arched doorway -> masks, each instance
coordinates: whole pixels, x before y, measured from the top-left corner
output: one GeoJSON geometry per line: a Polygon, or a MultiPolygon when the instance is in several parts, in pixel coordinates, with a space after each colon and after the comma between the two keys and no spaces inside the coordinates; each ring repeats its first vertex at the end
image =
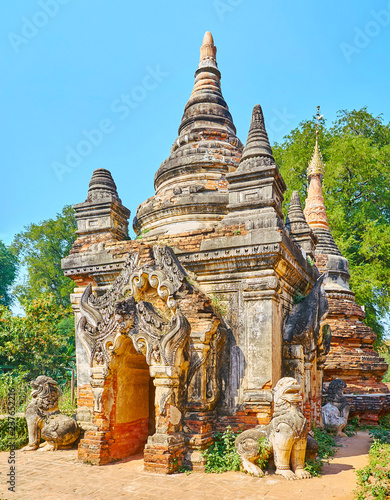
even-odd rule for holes
{"type": "Polygon", "coordinates": [[[122,458],[143,452],[148,436],[155,434],[155,422],[156,418],[155,405],[155,390],[152,377],[149,372],[149,367],[143,355],[136,352],[133,343],[129,338],[125,338],[119,349],[115,350],[110,366],[112,377],[111,391],[108,392],[108,397],[112,396],[111,417],[111,423],[112,441],[109,447],[110,459],[117,459],[122,458]]]}

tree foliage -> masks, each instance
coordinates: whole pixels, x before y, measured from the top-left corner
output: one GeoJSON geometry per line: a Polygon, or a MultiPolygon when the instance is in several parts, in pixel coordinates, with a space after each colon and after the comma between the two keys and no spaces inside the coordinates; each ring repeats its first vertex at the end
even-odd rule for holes
{"type": "Polygon", "coordinates": [[[61,266],[61,259],[68,255],[76,238],[76,224],[73,207],[65,206],[62,212],[54,219],[47,219],[38,224],[31,224],[22,232],[16,235],[12,246],[20,260],[21,264],[26,265],[27,275],[23,283],[15,286],[15,293],[23,305],[37,298],[45,296],[49,293],[53,294],[57,304],[65,307],[70,304],[69,294],[73,291],[74,284],[69,278],[64,276],[61,266]]]}
{"type": "Polygon", "coordinates": [[[0,372],[12,370],[16,373],[23,373],[26,379],[30,380],[40,375],[45,374],[51,376],[59,382],[66,378],[67,372],[74,368],[75,353],[74,334],[74,320],[71,308],[58,305],[54,295],[42,296],[36,300],[25,304],[25,317],[14,316],[6,307],[0,305],[0,372]]]}
{"type": "MultiPolygon", "coordinates": [[[[322,119],[320,126],[320,145],[326,167],[326,172],[323,184],[323,192],[328,219],[333,236],[344,257],[348,259],[350,265],[351,287],[355,293],[357,302],[366,308],[367,322],[375,331],[380,339],[385,331],[381,320],[390,310],[390,124],[384,124],[381,116],[375,117],[368,112],[366,108],[358,110],[339,112],[337,120],[328,128],[322,119]]],[[[286,210],[292,190],[299,190],[302,202],[306,197],[307,189],[306,170],[313,151],[315,140],[315,120],[308,120],[303,122],[284,139],[283,143],[275,145],[273,149],[274,155],[288,188],[285,205],[286,210]]]]}
{"type": "Polygon", "coordinates": [[[0,305],[7,306],[12,305],[14,297],[11,292],[11,287],[15,280],[17,275],[18,265],[18,260],[16,256],[4,243],[0,241],[0,305]]]}

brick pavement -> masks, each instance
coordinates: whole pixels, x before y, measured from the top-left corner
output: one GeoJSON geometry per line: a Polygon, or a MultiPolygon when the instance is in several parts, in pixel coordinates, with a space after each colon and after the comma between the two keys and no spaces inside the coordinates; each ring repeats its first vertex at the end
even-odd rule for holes
{"type": "Polygon", "coordinates": [[[310,480],[289,482],[275,475],[262,478],[256,478],[240,473],[231,472],[217,475],[200,473],[178,474],[167,476],[144,472],[141,454],[132,459],[102,466],[93,466],[78,462],[76,450],[70,450],[54,452],[16,452],[16,493],[8,492],[5,483],[9,467],[7,463],[8,453],[4,452],[0,453],[0,499],[30,500],[65,500],[80,499],[105,500],[118,498],[140,500],[164,499],[177,500],[209,500],[264,499],[268,500],[321,499],[348,500],[354,498],[352,493],[356,483],[355,469],[366,465],[370,439],[366,433],[359,432],[357,436],[343,440],[343,446],[329,465],[324,466],[324,476],[310,480]]]}

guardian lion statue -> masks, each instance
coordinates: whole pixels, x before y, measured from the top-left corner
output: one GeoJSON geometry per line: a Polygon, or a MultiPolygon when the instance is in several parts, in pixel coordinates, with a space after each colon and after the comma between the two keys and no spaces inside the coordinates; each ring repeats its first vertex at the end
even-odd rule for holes
{"type": "Polygon", "coordinates": [[[347,425],[350,407],[346,398],[343,393],[343,391],[347,385],[342,379],[335,379],[329,384],[327,396],[327,403],[323,406],[321,411],[324,427],[329,431],[334,433],[338,436],[347,436],[343,431],[347,425]]]}
{"type": "Polygon", "coordinates": [[[47,441],[41,446],[40,450],[53,450],[70,448],[74,442],[78,439],[80,432],[77,422],[74,419],[60,413],[58,406],[59,394],[56,381],[47,376],[41,375],[30,383],[33,389],[32,395],[32,400],[25,410],[25,417],[27,421],[29,440],[29,444],[21,450],[26,451],[38,450],[41,436],[47,441]]]}
{"type": "Polygon", "coordinates": [[[311,478],[311,474],[304,469],[308,429],[307,422],[300,407],[302,399],[300,393],[301,387],[295,379],[290,377],[280,379],[273,390],[274,408],[274,413],[270,423],[265,426],[259,426],[245,431],[236,438],[236,448],[242,462],[243,470],[258,477],[265,474],[256,463],[259,459],[266,460],[273,454],[276,469],[276,473],[290,480],[311,478]],[[258,446],[262,441],[268,444],[265,446],[258,446]]]}

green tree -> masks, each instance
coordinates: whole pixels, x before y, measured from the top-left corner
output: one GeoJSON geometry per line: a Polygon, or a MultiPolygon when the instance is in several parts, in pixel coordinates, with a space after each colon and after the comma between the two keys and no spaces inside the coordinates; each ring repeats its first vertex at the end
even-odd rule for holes
{"type": "Polygon", "coordinates": [[[26,266],[27,276],[24,282],[15,287],[15,292],[18,298],[23,305],[39,297],[45,296],[49,293],[53,294],[58,305],[66,306],[70,304],[69,294],[73,291],[74,285],[71,279],[64,276],[61,266],[61,259],[68,255],[76,238],[76,222],[74,216],[74,209],[70,206],[65,206],[62,212],[54,219],[47,219],[38,224],[31,224],[22,232],[16,235],[12,245],[21,263],[26,266]]]}
{"type": "Polygon", "coordinates": [[[13,302],[14,298],[11,292],[11,287],[15,280],[17,275],[18,265],[18,260],[15,254],[0,240],[0,304],[9,307],[13,302]]]}
{"type": "MultiPolygon", "coordinates": [[[[323,120],[320,125],[320,146],[326,166],[326,172],[323,184],[323,193],[329,222],[333,236],[343,255],[350,261],[351,287],[355,293],[357,302],[366,308],[367,322],[377,334],[379,340],[383,337],[384,328],[381,320],[390,310],[390,124],[385,125],[381,116],[375,118],[365,108],[358,110],[339,112],[337,120],[328,128],[323,120]]],[[[286,195],[285,210],[289,202],[292,190],[299,190],[302,201],[306,198],[307,187],[306,170],[313,151],[315,140],[315,120],[306,120],[284,138],[284,142],[273,147],[275,158],[288,187],[286,195]]]]}
{"type": "Polygon", "coordinates": [[[74,329],[74,318],[70,307],[66,308],[58,304],[52,293],[25,304],[26,317],[14,316],[8,308],[0,305],[0,371],[6,372],[11,370],[15,373],[23,373],[28,381],[39,375],[45,374],[51,376],[60,383],[64,381],[68,372],[74,368],[75,358],[74,329]]]}

